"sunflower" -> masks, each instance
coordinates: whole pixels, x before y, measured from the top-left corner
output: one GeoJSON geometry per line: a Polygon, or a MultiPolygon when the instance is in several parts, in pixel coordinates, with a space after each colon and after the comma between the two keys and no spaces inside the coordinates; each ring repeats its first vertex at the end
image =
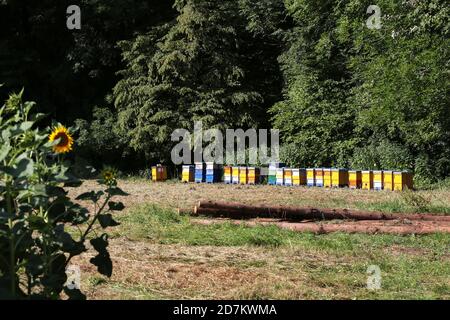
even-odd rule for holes
{"type": "Polygon", "coordinates": [[[101,173],[101,177],[106,185],[115,185],[117,180],[117,169],[111,167],[107,167],[103,169],[101,173]]]}
{"type": "Polygon", "coordinates": [[[53,151],[57,153],[66,153],[71,151],[72,149],[73,143],[74,141],[72,137],[67,128],[62,125],[57,126],[59,127],[55,127],[49,136],[49,140],[52,142],[58,140],[59,138],[59,142],[55,145],[53,147],[53,151]]]}

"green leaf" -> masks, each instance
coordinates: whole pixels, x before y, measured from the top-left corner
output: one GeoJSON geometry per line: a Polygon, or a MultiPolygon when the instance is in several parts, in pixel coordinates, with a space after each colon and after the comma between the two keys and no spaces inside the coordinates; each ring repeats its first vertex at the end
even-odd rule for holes
{"type": "Polygon", "coordinates": [[[105,276],[110,277],[112,276],[112,268],[113,268],[109,253],[105,253],[107,254],[99,254],[93,258],[90,259],[90,262],[97,267],[98,272],[105,276]]]}
{"type": "Polygon", "coordinates": [[[33,230],[43,231],[47,228],[47,224],[45,220],[41,217],[36,215],[32,215],[28,216],[27,220],[29,224],[29,227],[33,230]]]}
{"type": "Polygon", "coordinates": [[[108,188],[107,191],[110,195],[115,196],[128,196],[129,194],[125,192],[121,189],[117,187],[111,187],[113,188],[108,188]]]}
{"type": "Polygon", "coordinates": [[[106,253],[107,251],[106,249],[108,245],[108,235],[106,234],[102,234],[100,237],[92,239],[90,241],[91,244],[97,252],[102,253],[106,253]]]}
{"type": "Polygon", "coordinates": [[[94,202],[95,202],[99,199],[97,199],[95,191],[89,191],[91,192],[87,192],[83,193],[76,197],[76,200],[90,200],[94,202]]]}
{"type": "Polygon", "coordinates": [[[125,207],[123,203],[122,202],[118,202],[110,201],[108,204],[110,210],[115,211],[122,211],[125,207]]]}
{"type": "Polygon", "coordinates": [[[19,127],[23,132],[30,130],[34,124],[34,122],[30,121],[26,121],[28,122],[22,122],[19,127]]]}
{"type": "Polygon", "coordinates": [[[86,295],[82,293],[79,289],[70,289],[66,287],[64,287],[64,292],[69,298],[69,300],[86,300],[86,295]]]}
{"type": "Polygon", "coordinates": [[[36,123],[37,122],[45,118],[48,115],[41,113],[38,113],[31,115],[31,117],[30,117],[32,121],[36,123]]]}
{"type": "Polygon", "coordinates": [[[111,214],[103,214],[98,217],[98,218],[100,225],[105,229],[108,227],[112,227],[120,225],[120,223],[116,222],[113,218],[111,214]]]}
{"type": "Polygon", "coordinates": [[[86,251],[86,248],[84,244],[80,242],[74,240],[70,234],[64,231],[63,231],[58,234],[58,238],[61,243],[61,245],[62,251],[66,252],[75,256],[80,254],[86,251]]]}
{"type": "Polygon", "coordinates": [[[66,212],[66,207],[64,203],[62,202],[55,202],[54,201],[48,210],[48,214],[49,218],[54,219],[58,218],[66,212]]]}
{"type": "Polygon", "coordinates": [[[50,197],[59,197],[67,195],[68,192],[63,189],[63,188],[56,186],[47,185],[45,188],[46,190],[46,194],[50,197]]]}
{"type": "Polygon", "coordinates": [[[8,155],[12,148],[11,147],[9,143],[4,143],[0,148],[0,161],[3,161],[8,155]]]}
{"type": "Polygon", "coordinates": [[[34,161],[28,158],[22,158],[17,164],[16,166],[12,168],[10,167],[6,167],[2,169],[5,173],[12,176],[17,179],[18,179],[31,176],[34,172],[34,161]]]}
{"type": "Polygon", "coordinates": [[[67,215],[64,216],[62,220],[69,222],[70,222],[75,225],[77,225],[81,224],[85,222],[89,219],[89,211],[85,208],[78,204],[73,204],[67,208],[67,215]]]}
{"type": "Polygon", "coordinates": [[[106,249],[108,245],[108,234],[104,234],[97,238],[91,240],[90,242],[94,248],[98,253],[98,255],[90,259],[90,261],[93,265],[97,266],[98,272],[110,278],[112,274],[112,262],[109,254],[106,249]]]}

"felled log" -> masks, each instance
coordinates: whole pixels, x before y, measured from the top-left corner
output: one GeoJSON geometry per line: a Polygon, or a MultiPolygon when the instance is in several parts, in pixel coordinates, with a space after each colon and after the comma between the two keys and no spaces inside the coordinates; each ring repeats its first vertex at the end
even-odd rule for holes
{"type": "Polygon", "coordinates": [[[418,221],[414,224],[410,225],[403,224],[395,225],[386,225],[371,223],[377,221],[366,221],[348,222],[337,224],[311,222],[303,223],[292,223],[276,221],[271,222],[267,221],[254,221],[232,220],[206,220],[194,219],[193,223],[204,225],[208,225],[222,223],[226,221],[236,225],[242,225],[250,227],[274,225],[284,229],[300,232],[309,232],[317,234],[325,234],[338,232],[353,233],[378,234],[385,234],[408,235],[412,234],[421,235],[436,233],[450,233],[450,226],[446,221],[443,225],[436,222],[424,221],[418,221]]]}
{"type": "Polygon", "coordinates": [[[194,210],[194,215],[201,215],[217,217],[224,217],[238,219],[267,218],[272,218],[290,220],[333,220],[337,219],[360,220],[400,220],[398,219],[429,221],[450,221],[450,216],[444,216],[428,214],[393,214],[378,212],[362,211],[358,211],[343,209],[320,209],[309,207],[266,206],[251,206],[238,203],[219,202],[207,201],[200,201],[194,210]]]}

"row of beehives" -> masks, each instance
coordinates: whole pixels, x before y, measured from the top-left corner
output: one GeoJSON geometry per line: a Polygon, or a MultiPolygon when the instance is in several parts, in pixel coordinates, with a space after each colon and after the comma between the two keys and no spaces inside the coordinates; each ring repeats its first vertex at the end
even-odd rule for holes
{"type": "Polygon", "coordinates": [[[332,168],[314,168],[302,169],[286,168],[281,165],[269,165],[268,185],[285,185],[289,186],[304,185],[311,187],[322,187],[329,188],[333,187],[337,188],[348,187],[353,189],[378,190],[404,190],[413,188],[413,177],[411,173],[405,171],[359,170],[352,170],[332,168]]]}
{"type": "MultiPolygon", "coordinates": [[[[395,171],[367,170],[369,171],[323,168],[310,168],[306,169],[292,168],[287,168],[282,164],[270,164],[268,170],[268,175],[267,184],[272,185],[295,186],[303,185],[329,188],[334,187],[347,187],[355,189],[378,190],[401,190],[413,188],[413,177],[411,173],[404,171],[395,171]]],[[[213,163],[197,163],[194,165],[186,165],[182,167],[182,182],[210,183],[215,183],[223,181],[228,184],[257,184],[263,181],[261,174],[260,168],[256,167],[236,166],[226,166],[222,168],[221,166],[213,163]]],[[[167,178],[167,169],[163,166],[152,167],[152,177],[153,181],[165,181],[167,178]]]]}

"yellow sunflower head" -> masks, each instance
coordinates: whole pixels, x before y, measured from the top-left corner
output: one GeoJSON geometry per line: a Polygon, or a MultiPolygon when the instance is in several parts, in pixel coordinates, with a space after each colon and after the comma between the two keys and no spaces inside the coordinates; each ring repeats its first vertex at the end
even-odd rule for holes
{"type": "Polygon", "coordinates": [[[117,170],[113,168],[109,167],[107,167],[103,169],[101,173],[101,177],[106,185],[115,185],[117,181],[117,170]]]}
{"type": "Polygon", "coordinates": [[[52,142],[58,140],[60,141],[57,144],[53,146],[53,151],[57,153],[66,153],[71,151],[73,146],[74,141],[72,137],[67,128],[62,125],[57,126],[59,127],[55,127],[49,136],[49,140],[52,142]]]}

